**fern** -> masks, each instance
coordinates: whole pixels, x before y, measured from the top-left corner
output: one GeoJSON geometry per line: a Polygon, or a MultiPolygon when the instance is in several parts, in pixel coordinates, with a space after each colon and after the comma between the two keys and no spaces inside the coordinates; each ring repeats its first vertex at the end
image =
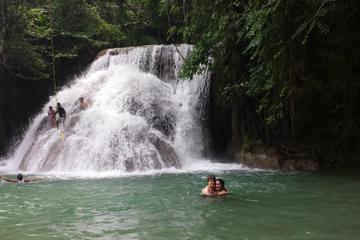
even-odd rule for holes
{"type": "MultiPolygon", "coordinates": [[[[301,39],[302,44],[306,44],[310,34],[314,31],[315,28],[319,30],[319,31],[322,35],[326,35],[330,32],[330,28],[326,22],[326,19],[325,19],[327,15],[334,6],[337,0],[323,0],[320,5],[316,8],[314,12],[304,20],[304,22],[300,25],[292,36],[292,39],[294,39],[301,35],[303,35],[302,40],[301,39]]],[[[311,8],[311,6],[308,7],[311,8]]]]}

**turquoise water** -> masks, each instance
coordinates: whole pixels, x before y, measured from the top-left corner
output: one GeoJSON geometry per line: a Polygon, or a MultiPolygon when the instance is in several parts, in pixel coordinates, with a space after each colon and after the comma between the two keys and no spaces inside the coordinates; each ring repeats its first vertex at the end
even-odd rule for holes
{"type": "Polygon", "coordinates": [[[12,184],[0,182],[0,240],[27,239],[203,239],[335,239],[360,239],[360,174],[318,174],[230,171],[216,174],[224,179],[232,194],[226,197],[204,198],[198,195],[204,185],[207,172],[202,172],[119,177],[98,179],[62,179],[50,177],[39,182],[26,184],[12,184]]]}

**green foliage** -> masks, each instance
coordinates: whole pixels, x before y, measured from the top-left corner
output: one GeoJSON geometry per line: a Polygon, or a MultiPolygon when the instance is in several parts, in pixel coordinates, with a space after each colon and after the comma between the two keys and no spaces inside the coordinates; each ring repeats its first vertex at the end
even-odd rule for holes
{"type": "Polygon", "coordinates": [[[245,85],[247,93],[251,96],[258,100],[258,105],[257,112],[263,116],[266,125],[276,125],[278,121],[284,117],[284,97],[289,89],[286,80],[282,79],[283,73],[281,72],[286,55],[286,48],[288,44],[286,33],[289,32],[287,28],[292,26],[286,22],[287,18],[283,9],[284,1],[251,1],[247,7],[244,16],[244,26],[241,32],[244,39],[248,41],[248,45],[245,49],[244,53],[248,54],[250,59],[249,79],[245,85]],[[285,22],[286,26],[278,25],[285,22]],[[270,24],[274,22],[279,24],[270,24]]]}
{"type": "Polygon", "coordinates": [[[325,17],[334,6],[335,1],[337,0],[323,0],[325,1],[315,2],[304,2],[310,6],[310,7],[313,12],[312,11],[309,15],[302,16],[306,18],[293,35],[292,37],[295,38],[303,34],[303,38],[302,43],[305,44],[311,32],[313,32],[316,27],[324,36],[330,32],[330,28],[329,25],[324,21],[326,21],[325,17]],[[315,5],[316,6],[311,8],[311,5],[315,5]]]}
{"type": "Polygon", "coordinates": [[[5,11],[7,13],[5,30],[6,34],[4,50],[6,57],[6,63],[15,73],[28,78],[42,78],[52,74],[51,60],[53,55],[50,40],[53,39],[53,48],[55,60],[70,61],[81,58],[85,52],[89,52],[93,55],[105,48],[171,42],[181,39],[177,35],[167,39],[167,33],[176,32],[168,29],[172,26],[176,27],[179,21],[175,16],[176,11],[170,2],[153,0],[111,0],[107,1],[95,0],[75,0],[71,1],[65,0],[37,0],[27,1],[15,0],[6,2],[5,11]],[[171,7],[170,12],[166,11],[167,7],[171,7]],[[20,57],[22,53],[27,55],[24,57],[20,57]]]}
{"type": "Polygon", "coordinates": [[[239,5],[241,1],[219,1],[210,2],[206,1],[199,1],[191,2],[190,12],[188,13],[187,20],[188,25],[181,28],[179,30],[185,40],[195,44],[195,50],[189,60],[187,61],[183,72],[185,76],[190,77],[194,74],[201,72],[205,69],[204,64],[210,69],[214,69],[232,60],[239,61],[239,56],[238,51],[234,51],[239,45],[239,37],[236,33],[240,30],[241,24],[239,5]]]}
{"type": "Polygon", "coordinates": [[[168,43],[167,33],[169,28],[171,27],[169,23],[170,18],[167,11],[164,11],[163,5],[165,1],[151,0],[129,0],[124,2],[124,7],[126,10],[124,13],[124,18],[126,19],[126,23],[121,26],[127,37],[126,42],[127,45],[138,45],[151,44],[168,43]]]}
{"type": "Polygon", "coordinates": [[[89,4],[85,0],[67,1],[55,1],[53,5],[49,5],[49,8],[51,20],[54,30],[52,34],[53,35],[56,53],[56,58],[76,58],[82,49],[92,47],[98,51],[104,48],[106,48],[115,44],[120,44],[124,39],[124,35],[118,26],[109,23],[102,19],[96,7],[89,4]]]}
{"type": "Polygon", "coordinates": [[[14,0],[5,2],[5,22],[4,53],[7,66],[17,75],[28,78],[47,78],[52,72],[51,64],[52,56],[50,39],[53,39],[56,64],[74,63],[85,56],[89,58],[105,48],[135,45],[185,42],[194,44],[195,48],[191,56],[187,59],[182,71],[183,77],[190,77],[207,69],[211,70],[216,77],[216,95],[227,109],[239,107],[244,115],[239,120],[244,141],[256,141],[259,136],[251,133],[251,129],[257,124],[256,128],[264,129],[262,139],[266,139],[269,143],[288,142],[306,143],[313,148],[318,148],[320,153],[335,151],[340,155],[351,151],[347,146],[354,142],[360,142],[360,133],[358,108],[360,88],[358,83],[360,64],[360,31],[358,23],[360,19],[360,2],[356,0],[321,0],[317,1],[305,0],[216,0],[212,1],[204,0],[189,1],[183,0],[72,0],[34,0],[30,1],[14,0]]]}
{"type": "MultiPolygon", "coordinates": [[[[360,140],[354,136],[360,134],[359,117],[355,110],[360,98],[360,87],[358,83],[359,73],[359,48],[360,39],[359,30],[360,1],[351,0],[347,1],[331,0],[312,1],[306,0],[260,0],[238,1],[203,1],[199,0],[188,3],[186,24],[171,28],[169,34],[181,34],[184,40],[195,43],[195,50],[183,69],[183,74],[189,77],[208,68],[215,71],[217,91],[222,93],[222,97],[227,106],[237,102],[244,97],[251,97],[255,104],[246,108],[254,107],[262,121],[266,139],[270,142],[290,142],[305,143],[316,149],[320,156],[326,156],[329,152],[343,156],[350,155],[347,146],[355,139],[360,140]]],[[[238,125],[248,124],[242,130],[243,136],[252,136],[246,132],[253,126],[245,121],[248,116],[243,116],[238,125]]],[[[180,12],[183,7],[181,3],[177,3],[176,11],[180,12]]]]}
{"type": "Polygon", "coordinates": [[[119,26],[105,21],[100,15],[96,4],[92,5],[83,0],[68,1],[62,0],[34,1],[29,2],[23,1],[8,1],[5,7],[7,15],[5,17],[6,21],[5,32],[7,33],[5,39],[5,47],[6,63],[14,73],[26,78],[47,78],[52,70],[51,65],[51,54],[50,38],[54,38],[54,53],[55,59],[73,59],[78,58],[83,49],[93,48],[95,52],[99,51],[104,48],[121,45],[124,41],[125,37],[119,26]]]}
{"type": "Polygon", "coordinates": [[[5,6],[7,10],[5,18],[6,25],[5,28],[6,30],[4,52],[6,56],[6,63],[14,73],[19,75],[37,79],[41,78],[45,78],[48,76],[46,72],[46,63],[42,56],[44,48],[39,44],[34,41],[46,35],[47,28],[43,21],[44,17],[44,13],[40,8],[31,9],[28,5],[24,5],[19,1],[9,1],[5,6]]]}
{"type": "Polygon", "coordinates": [[[28,25],[27,26],[27,34],[35,38],[43,38],[47,37],[50,33],[50,24],[47,15],[46,11],[42,8],[37,7],[35,8],[31,8],[27,11],[26,12],[26,21],[28,25]]]}

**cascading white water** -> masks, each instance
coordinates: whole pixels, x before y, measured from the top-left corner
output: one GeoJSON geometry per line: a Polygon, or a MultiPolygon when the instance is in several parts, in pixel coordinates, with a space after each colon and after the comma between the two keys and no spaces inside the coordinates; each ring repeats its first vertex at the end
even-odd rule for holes
{"type": "Polygon", "coordinates": [[[64,141],[59,136],[59,130],[49,127],[46,116],[49,105],[56,106],[55,97],[51,97],[49,103],[45,105],[42,111],[34,120],[21,143],[8,163],[9,169],[36,172],[63,171],[69,172],[76,171],[141,171],[173,167],[180,167],[187,160],[200,158],[204,149],[202,124],[203,108],[208,91],[208,73],[196,76],[191,80],[183,80],[179,78],[179,73],[184,57],[188,56],[192,49],[190,45],[183,44],[176,46],[166,46],[160,45],[108,50],[106,54],[98,58],[84,75],[76,79],[73,84],[59,92],[57,97],[67,112],[67,118],[65,124],[64,141]],[[88,109],[80,111],[78,100],[82,95],[89,103],[88,109]]]}

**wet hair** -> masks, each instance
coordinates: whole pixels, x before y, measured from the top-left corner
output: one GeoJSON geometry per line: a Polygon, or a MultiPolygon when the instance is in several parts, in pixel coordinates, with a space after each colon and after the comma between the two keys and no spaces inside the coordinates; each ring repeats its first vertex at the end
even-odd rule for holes
{"type": "Polygon", "coordinates": [[[222,189],[225,188],[225,181],[221,179],[216,179],[216,181],[219,181],[222,187],[222,189]]]}
{"type": "Polygon", "coordinates": [[[23,175],[19,173],[18,175],[17,173],[17,179],[20,181],[24,180],[23,179],[23,175]]]}
{"type": "Polygon", "coordinates": [[[216,181],[216,179],[215,175],[208,175],[207,178],[207,182],[209,182],[211,180],[216,181]]]}

